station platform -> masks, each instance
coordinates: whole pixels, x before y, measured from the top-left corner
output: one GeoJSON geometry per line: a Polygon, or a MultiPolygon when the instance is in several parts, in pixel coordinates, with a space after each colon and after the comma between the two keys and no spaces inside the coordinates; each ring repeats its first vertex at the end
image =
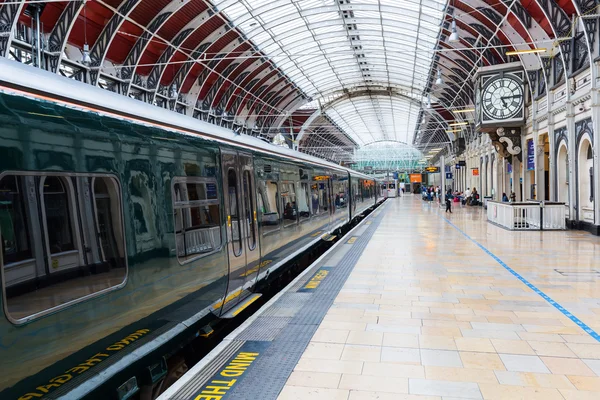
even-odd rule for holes
{"type": "Polygon", "coordinates": [[[159,398],[182,400],[263,399],[425,400],[480,399],[600,400],[600,239],[581,231],[511,232],[487,223],[482,207],[456,207],[450,215],[434,204],[423,202],[419,196],[407,196],[388,200],[230,336],[159,398]]]}

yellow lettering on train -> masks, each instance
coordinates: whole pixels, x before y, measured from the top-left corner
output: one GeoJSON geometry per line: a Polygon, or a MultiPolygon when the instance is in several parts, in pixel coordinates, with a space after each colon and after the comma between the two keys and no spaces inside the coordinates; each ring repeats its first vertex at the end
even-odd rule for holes
{"type": "MultiPolygon", "coordinates": [[[[25,394],[18,398],[18,400],[32,400],[36,398],[42,398],[53,389],[61,386],[72,379],[73,377],[72,373],[79,375],[85,372],[90,368],[98,364],[111,355],[107,353],[96,353],[96,354],[76,366],[66,370],[64,374],[55,377],[49,380],[49,383],[36,387],[36,392],[30,392],[25,394]]],[[[117,351],[123,349],[128,345],[151,331],[148,329],[140,329],[131,334],[130,334],[123,339],[106,348],[107,351],[117,351]]]]}
{"type": "Polygon", "coordinates": [[[28,393],[18,398],[18,400],[31,400],[35,398],[39,398],[43,397],[43,394],[35,393],[28,393]]]}

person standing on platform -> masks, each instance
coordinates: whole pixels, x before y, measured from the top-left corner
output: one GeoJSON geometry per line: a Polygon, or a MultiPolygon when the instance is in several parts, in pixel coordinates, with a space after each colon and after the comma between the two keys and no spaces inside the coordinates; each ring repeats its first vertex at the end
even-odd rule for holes
{"type": "Polygon", "coordinates": [[[463,195],[463,205],[469,205],[470,201],[471,192],[470,188],[467,188],[463,195]]]}
{"type": "Polygon", "coordinates": [[[452,194],[452,190],[450,189],[448,189],[446,195],[445,194],[446,211],[444,212],[448,212],[452,213],[451,206],[453,196],[452,194]]]}

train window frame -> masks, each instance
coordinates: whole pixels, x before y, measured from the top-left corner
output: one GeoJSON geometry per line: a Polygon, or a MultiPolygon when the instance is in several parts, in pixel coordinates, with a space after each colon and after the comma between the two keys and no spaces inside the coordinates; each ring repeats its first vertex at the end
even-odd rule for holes
{"type": "Polygon", "coordinates": [[[310,221],[313,216],[312,209],[311,182],[307,180],[303,180],[298,182],[297,190],[299,190],[297,193],[297,200],[303,196],[305,197],[306,204],[308,209],[308,215],[303,217],[302,217],[298,208],[298,219],[301,224],[305,222],[310,221]],[[304,187],[307,190],[303,190],[304,187]]]}
{"type": "Polygon", "coordinates": [[[283,211],[281,214],[281,217],[283,228],[288,228],[292,226],[297,225],[298,221],[297,205],[297,187],[296,182],[287,180],[285,181],[280,181],[280,190],[279,194],[280,202],[280,206],[283,211]],[[292,212],[295,212],[295,219],[286,219],[285,216],[286,199],[292,196],[294,197],[293,203],[296,203],[295,210],[292,205],[292,212]],[[284,188],[288,188],[286,192],[282,192],[284,188]]]}
{"type": "Polygon", "coordinates": [[[244,168],[242,171],[242,194],[244,198],[244,208],[249,205],[249,209],[244,210],[249,217],[249,222],[248,226],[250,230],[247,239],[247,245],[249,250],[252,251],[256,249],[258,239],[257,238],[257,208],[256,200],[254,196],[254,184],[252,171],[248,168],[244,168]]]}
{"type": "MultiPolygon", "coordinates": [[[[260,232],[263,237],[269,236],[281,231],[282,227],[282,214],[280,208],[280,181],[272,179],[262,179],[261,182],[264,182],[265,189],[267,189],[268,185],[271,184],[275,185],[276,190],[275,199],[275,206],[278,214],[277,219],[277,227],[267,232],[264,232],[265,227],[264,220],[264,211],[259,205],[259,197],[260,199],[260,203],[264,209],[264,200],[261,196],[257,196],[257,202],[256,206],[258,211],[260,211],[260,215],[261,217],[259,223],[260,232]]],[[[259,187],[259,185],[256,185],[257,194],[260,193],[264,194],[259,187]]],[[[268,213],[272,213],[271,211],[268,213]]]]}
{"type": "MultiPolygon", "coordinates": [[[[7,266],[18,265],[23,262],[37,259],[36,250],[32,248],[32,258],[7,264],[4,263],[4,255],[0,250],[0,274],[2,297],[2,307],[5,318],[12,324],[16,326],[23,326],[51,314],[57,313],[76,305],[108,294],[121,289],[127,285],[129,278],[129,266],[127,254],[127,246],[125,230],[125,217],[123,205],[123,191],[121,182],[118,176],[112,173],[80,173],[64,171],[28,171],[8,170],[0,173],[0,181],[7,176],[40,178],[39,184],[43,187],[43,178],[50,176],[70,179],[83,178],[91,179],[96,178],[106,178],[113,179],[117,189],[118,208],[120,216],[120,227],[122,234],[122,246],[124,254],[123,261],[124,274],[121,283],[100,290],[33,313],[20,318],[13,317],[9,311],[5,270],[7,266]]],[[[43,198],[43,190],[34,194],[38,208],[37,217],[41,235],[44,239],[41,249],[37,250],[44,258],[48,252],[47,245],[45,206],[43,198]]],[[[79,199],[75,196],[72,200],[76,203],[74,212],[79,219],[79,199]]],[[[78,245],[83,245],[79,232],[72,232],[73,236],[77,236],[73,241],[79,241],[78,245]]],[[[80,227],[75,227],[79,231],[80,227]]],[[[73,195],[77,194],[74,190],[73,195]]],[[[95,204],[93,206],[95,212],[95,204]]]]}
{"type": "MultiPolygon", "coordinates": [[[[223,213],[217,178],[209,177],[183,176],[177,176],[172,178],[171,187],[171,194],[173,213],[173,233],[175,237],[175,257],[180,265],[183,266],[219,252],[223,249],[224,244],[222,226],[223,226],[222,213],[223,213]],[[217,205],[218,207],[219,221],[218,222],[220,243],[211,252],[201,253],[188,259],[184,260],[179,257],[177,245],[177,234],[176,227],[177,223],[176,216],[176,207],[180,202],[182,208],[190,208],[196,206],[209,205],[217,205]],[[195,200],[191,202],[195,205],[183,206],[182,202],[175,201],[175,185],[184,183],[187,187],[187,183],[203,183],[205,186],[210,183],[215,185],[216,189],[216,199],[195,200]]],[[[205,190],[206,197],[208,197],[208,191],[205,190]]],[[[188,199],[187,204],[191,203],[188,199]]]]}

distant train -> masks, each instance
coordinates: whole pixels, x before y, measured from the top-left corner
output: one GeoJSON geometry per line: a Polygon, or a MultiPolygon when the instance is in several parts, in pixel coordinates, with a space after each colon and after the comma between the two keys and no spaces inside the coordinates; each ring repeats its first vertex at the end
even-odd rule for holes
{"type": "Polygon", "coordinates": [[[82,398],[109,381],[114,385],[113,399],[127,399],[139,389],[156,386],[168,372],[167,359],[182,339],[192,336],[216,318],[232,318],[260,295],[256,290],[261,283],[283,272],[283,265],[319,241],[322,235],[335,233],[383,200],[380,183],[369,177],[328,162],[235,133],[231,131],[11,61],[0,58],[0,211],[2,306],[4,317],[0,319],[0,399],[82,398]]]}

